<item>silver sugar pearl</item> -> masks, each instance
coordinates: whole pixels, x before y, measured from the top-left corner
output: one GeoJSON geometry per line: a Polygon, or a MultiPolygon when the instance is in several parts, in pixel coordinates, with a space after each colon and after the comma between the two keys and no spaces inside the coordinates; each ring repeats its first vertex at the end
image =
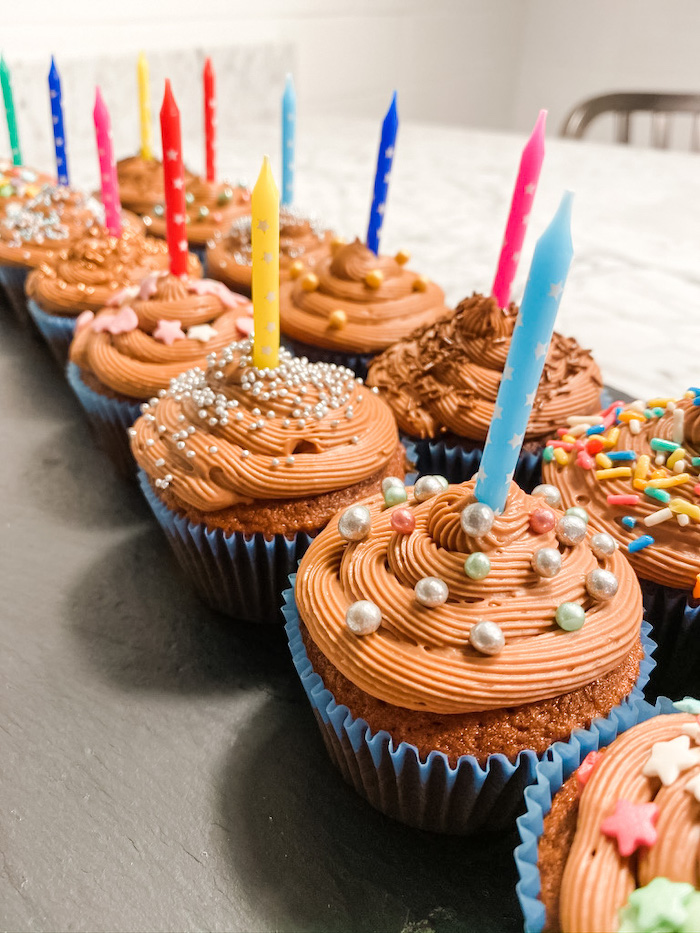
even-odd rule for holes
{"type": "Polygon", "coordinates": [[[425,501],[435,496],[443,491],[443,486],[439,478],[433,475],[427,475],[419,478],[414,485],[414,498],[419,502],[425,501]]]}
{"type": "Polygon", "coordinates": [[[383,495],[387,492],[389,488],[394,487],[399,487],[404,488],[404,481],[398,477],[394,476],[388,476],[383,479],[381,487],[383,495]]]}
{"type": "Polygon", "coordinates": [[[490,655],[496,655],[500,653],[505,645],[505,637],[500,627],[496,622],[487,620],[482,620],[472,626],[469,637],[470,643],[476,650],[483,654],[490,655]]]}
{"type": "Polygon", "coordinates": [[[613,555],[618,546],[614,538],[609,534],[605,532],[601,532],[593,535],[590,541],[591,550],[596,558],[602,559],[613,555]]]}
{"type": "Polygon", "coordinates": [[[554,485],[548,484],[540,484],[534,488],[531,494],[532,496],[544,498],[545,502],[549,505],[555,508],[559,508],[561,506],[562,500],[560,492],[554,485]]]}
{"type": "Polygon", "coordinates": [[[567,546],[574,546],[580,543],[585,539],[587,524],[581,519],[575,516],[569,515],[565,515],[560,518],[555,527],[555,533],[558,540],[563,544],[567,546]]]}
{"type": "Polygon", "coordinates": [[[596,568],[587,574],[585,581],[587,591],[592,598],[599,601],[606,601],[614,597],[618,591],[619,585],[617,578],[611,571],[600,568],[596,568]]]}
{"type": "Polygon", "coordinates": [[[473,537],[481,537],[488,533],[492,528],[495,516],[492,508],[485,503],[475,502],[463,508],[461,515],[461,526],[465,533],[473,537]]]}
{"type": "Polygon", "coordinates": [[[445,603],[449,596],[449,591],[447,585],[442,579],[435,577],[425,577],[418,581],[414,587],[415,599],[422,605],[428,608],[434,608],[445,603]]]}
{"type": "Polygon", "coordinates": [[[377,605],[368,600],[360,600],[353,603],[348,607],[345,618],[346,625],[352,633],[358,636],[362,636],[370,634],[378,630],[381,624],[381,610],[377,605]]]}
{"type": "Polygon", "coordinates": [[[345,510],[338,521],[338,531],[340,535],[344,540],[354,542],[360,541],[367,537],[371,529],[371,515],[369,510],[366,506],[360,505],[353,505],[345,510]]]}
{"type": "Polygon", "coordinates": [[[554,577],[560,572],[562,565],[562,558],[561,554],[556,548],[548,547],[544,547],[536,550],[533,554],[531,561],[532,568],[540,577],[550,578],[554,577]]]}

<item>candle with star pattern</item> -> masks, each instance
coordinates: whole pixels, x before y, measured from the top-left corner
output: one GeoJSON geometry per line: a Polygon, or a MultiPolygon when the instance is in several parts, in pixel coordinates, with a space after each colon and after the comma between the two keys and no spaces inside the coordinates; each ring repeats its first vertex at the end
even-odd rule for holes
{"type": "Polygon", "coordinates": [[[279,194],[271,170],[269,158],[265,155],[258,179],[253,189],[251,201],[252,275],[252,294],[254,323],[253,346],[253,365],[260,369],[277,367],[280,337],[279,328],[279,194]]]}
{"type": "Polygon", "coordinates": [[[379,238],[384,216],[385,207],[398,127],[397,98],[396,91],[394,91],[391,103],[383,121],[379,147],[372,202],[366,242],[367,247],[377,255],[379,251],[379,238]]]}
{"type": "Polygon", "coordinates": [[[570,226],[573,193],[565,192],[555,216],[536,244],[529,275],[500,384],[493,415],[480,464],[475,490],[477,500],[488,505],[497,513],[503,510],[524,439],[530,414],[536,395],[553,331],[556,317],[573,254],[570,226]]]}
{"type": "Polygon", "coordinates": [[[506,308],[509,304],[512,285],[517,268],[544,156],[544,136],[547,111],[541,110],[532,133],[523,151],[511,203],[510,211],[492,290],[492,294],[501,308],[506,308]]]}
{"type": "Polygon", "coordinates": [[[137,69],[139,96],[140,128],[141,136],[141,156],[143,160],[153,160],[152,141],[152,132],[149,77],[149,70],[147,60],[142,50],[138,58],[137,69]]]}
{"type": "Polygon", "coordinates": [[[216,176],[215,164],[216,160],[216,110],[215,77],[211,59],[207,58],[205,62],[203,74],[205,132],[206,181],[214,183],[216,176]]]}
{"type": "Polygon", "coordinates": [[[164,96],[160,114],[162,140],[166,226],[166,232],[170,261],[170,272],[174,275],[185,275],[187,270],[188,246],[186,224],[186,209],[184,171],[182,152],[180,113],[172,93],[170,80],[166,79],[164,96]]]}
{"type": "Polygon", "coordinates": [[[102,197],[105,213],[105,225],[112,236],[120,237],[122,232],[121,215],[121,205],[119,196],[116,166],[114,157],[110,117],[99,88],[97,86],[95,104],[93,115],[95,126],[100,170],[102,197]]]}
{"type": "Polygon", "coordinates": [[[58,183],[62,185],[70,185],[66,150],[62,100],[62,94],[60,78],[53,55],[48,79],[53,130],[58,183]]]}
{"type": "Polygon", "coordinates": [[[9,136],[13,162],[14,165],[22,165],[22,159],[19,141],[16,117],[10,71],[5,61],[4,56],[0,56],[0,81],[5,109],[9,136]]]}
{"type": "Polygon", "coordinates": [[[282,205],[291,205],[293,201],[295,164],[295,137],[296,115],[296,95],[292,75],[288,73],[286,81],[282,104],[282,194],[281,201],[282,205]]]}

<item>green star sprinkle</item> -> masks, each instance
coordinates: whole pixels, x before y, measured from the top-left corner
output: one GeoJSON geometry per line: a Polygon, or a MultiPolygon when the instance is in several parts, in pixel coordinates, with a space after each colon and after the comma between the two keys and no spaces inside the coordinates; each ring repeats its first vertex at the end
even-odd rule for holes
{"type": "Polygon", "coordinates": [[[639,888],[630,894],[627,905],[619,911],[620,923],[619,933],[682,933],[687,923],[691,896],[696,893],[692,884],[672,882],[663,877],[656,877],[648,885],[639,888]]]}
{"type": "Polygon", "coordinates": [[[687,696],[682,699],[673,703],[674,708],[680,712],[687,713],[694,715],[700,715],[700,700],[694,698],[689,696],[687,696]]]}

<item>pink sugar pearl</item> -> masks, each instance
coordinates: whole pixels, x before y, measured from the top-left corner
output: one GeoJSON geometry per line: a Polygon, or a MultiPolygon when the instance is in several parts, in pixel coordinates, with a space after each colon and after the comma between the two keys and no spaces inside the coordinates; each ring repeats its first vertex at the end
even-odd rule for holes
{"type": "Polygon", "coordinates": [[[392,512],[390,523],[393,530],[401,534],[411,534],[415,529],[416,523],[414,514],[409,508],[399,508],[392,512]]]}

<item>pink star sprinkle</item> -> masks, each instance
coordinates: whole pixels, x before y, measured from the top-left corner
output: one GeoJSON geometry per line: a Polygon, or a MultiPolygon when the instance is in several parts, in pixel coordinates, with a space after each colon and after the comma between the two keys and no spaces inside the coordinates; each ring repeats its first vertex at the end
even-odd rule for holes
{"type": "Polygon", "coordinates": [[[245,337],[252,335],[254,328],[254,320],[252,316],[241,316],[236,319],[235,324],[236,328],[241,335],[245,337]]]}
{"type": "Polygon", "coordinates": [[[600,829],[603,834],[616,840],[619,853],[625,857],[630,855],[641,846],[653,846],[657,839],[657,832],[655,826],[659,813],[658,805],[654,803],[635,804],[625,799],[619,799],[616,804],[615,811],[601,823],[600,829]]]}
{"type": "Polygon", "coordinates": [[[75,332],[76,334],[89,325],[94,320],[95,316],[93,312],[89,310],[85,310],[76,318],[75,327],[75,332]]]}
{"type": "Polygon", "coordinates": [[[580,790],[585,786],[595,770],[603,756],[603,752],[599,751],[590,751],[586,756],[576,772],[578,786],[580,790]]]}
{"type": "Polygon", "coordinates": [[[138,327],[138,317],[133,309],[129,306],[125,305],[117,312],[107,324],[105,329],[114,335],[131,332],[138,327]]]}
{"type": "Polygon", "coordinates": [[[187,287],[189,292],[199,295],[213,295],[217,297],[225,307],[232,308],[246,305],[250,307],[251,303],[246,297],[232,292],[221,282],[210,279],[193,279],[187,282],[187,287]]]}
{"type": "Polygon", "coordinates": [[[181,320],[170,320],[160,319],[156,328],[153,332],[153,337],[170,346],[176,341],[182,339],[186,339],[186,334],[181,330],[181,320]]]}

